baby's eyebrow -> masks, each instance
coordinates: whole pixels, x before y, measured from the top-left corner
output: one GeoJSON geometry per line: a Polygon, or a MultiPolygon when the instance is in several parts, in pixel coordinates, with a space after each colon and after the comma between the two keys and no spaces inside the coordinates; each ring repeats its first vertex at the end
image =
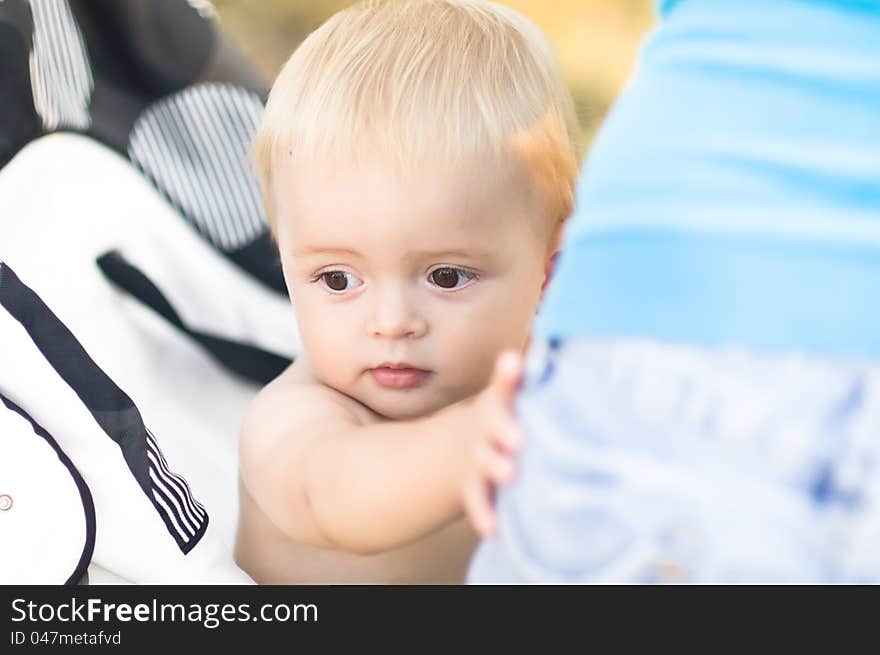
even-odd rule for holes
{"type": "Polygon", "coordinates": [[[439,249],[437,250],[424,250],[414,251],[414,256],[436,258],[447,257],[470,258],[477,258],[487,255],[486,251],[475,249],[439,249]]]}
{"type": "MultiPolygon", "coordinates": [[[[475,249],[426,249],[424,250],[414,250],[407,254],[408,256],[422,258],[426,257],[433,258],[451,257],[458,258],[479,258],[487,255],[489,253],[475,249]]],[[[354,257],[362,257],[361,253],[351,248],[314,245],[296,248],[292,251],[293,257],[301,257],[315,255],[346,255],[354,257]]]]}
{"type": "Polygon", "coordinates": [[[349,248],[341,247],[313,246],[304,246],[306,247],[296,248],[291,253],[296,257],[319,254],[340,254],[353,256],[357,256],[361,255],[355,250],[349,248]]]}

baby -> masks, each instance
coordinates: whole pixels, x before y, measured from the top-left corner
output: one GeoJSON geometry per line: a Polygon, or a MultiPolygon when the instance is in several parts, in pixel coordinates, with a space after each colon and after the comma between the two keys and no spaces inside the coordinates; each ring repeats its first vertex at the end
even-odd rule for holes
{"type": "Polygon", "coordinates": [[[338,13],[301,43],[275,81],[254,146],[256,167],[304,345],[304,355],[258,394],[244,419],[240,436],[240,512],[235,559],[258,583],[461,583],[478,538],[494,530],[493,489],[514,476],[514,456],[521,439],[510,405],[521,373],[519,359],[553,261],[563,221],[570,213],[577,168],[576,126],[571,100],[549,45],[536,27],[509,8],[479,0],[407,0],[362,3],[338,13]]]}

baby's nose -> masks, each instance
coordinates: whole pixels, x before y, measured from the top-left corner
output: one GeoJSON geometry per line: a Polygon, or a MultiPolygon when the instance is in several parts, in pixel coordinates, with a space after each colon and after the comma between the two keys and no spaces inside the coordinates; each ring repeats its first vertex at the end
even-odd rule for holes
{"type": "Polygon", "coordinates": [[[418,338],[427,334],[427,323],[416,305],[402,289],[383,289],[376,297],[368,330],[372,336],[392,339],[413,338],[418,338]]]}

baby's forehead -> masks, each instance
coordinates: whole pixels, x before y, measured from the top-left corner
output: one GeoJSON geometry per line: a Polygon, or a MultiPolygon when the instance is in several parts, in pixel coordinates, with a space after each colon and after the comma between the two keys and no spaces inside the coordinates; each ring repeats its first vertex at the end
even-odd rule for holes
{"type": "Polygon", "coordinates": [[[334,252],[374,257],[414,258],[444,255],[484,257],[519,240],[537,238],[537,233],[525,225],[534,221],[529,206],[515,187],[491,183],[486,174],[478,175],[473,171],[452,175],[444,173],[399,176],[385,167],[364,168],[358,167],[306,175],[287,188],[279,229],[282,240],[290,253],[299,256],[334,252]]]}
{"type": "Polygon", "coordinates": [[[332,205],[380,208],[386,205],[405,205],[415,211],[433,208],[462,211],[483,207],[501,207],[529,199],[530,183],[522,165],[510,159],[476,157],[461,161],[445,161],[441,159],[425,159],[415,162],[399,162],[390,157],[378,155],[370,158],[349,159],[329,158],[306,162],[288,161],[279,166],[280,184],[276,185],[282,203],[292,204],[304,211],[315,210],[332,205]]]}
{"type": "Polygon", "coordinates": [[[517,158],[483,155],[455,160],[437,156],[408,161],[396,159],[382,150],[371,156],[321,156],[304,161],[291,158],[278,162],[278,184],[274,185],[276,234],[288,252],[301,244],[339,244],[343,239],[377,253],[384,249],[391,252],[437,245],[450,249],[464,249],[460,244],[512,242],[516,241],[545,246],[552,235],[552,217],[528,170],[517,158]]]}

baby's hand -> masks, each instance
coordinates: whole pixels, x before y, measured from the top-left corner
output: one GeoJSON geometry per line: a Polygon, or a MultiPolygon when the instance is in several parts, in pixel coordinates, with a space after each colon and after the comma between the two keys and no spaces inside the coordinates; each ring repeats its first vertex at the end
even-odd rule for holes
{"type": "Polygon", "coordinates": [[[487,537],[494,533],[496,526],[494,495],[495,488],[511,480],[515,473],[515,456],[523,440],[522,432],[514,416],[513,404],[517,389],[522,377],[522,356],[512,351],[506,351],[498,357],[489,386],[475,398],[465,416],[471,424],[461,426],[468,439],[469,455],[467,459],[462,491],[464,509],[474,529],[480,537],[487,537]]]}

